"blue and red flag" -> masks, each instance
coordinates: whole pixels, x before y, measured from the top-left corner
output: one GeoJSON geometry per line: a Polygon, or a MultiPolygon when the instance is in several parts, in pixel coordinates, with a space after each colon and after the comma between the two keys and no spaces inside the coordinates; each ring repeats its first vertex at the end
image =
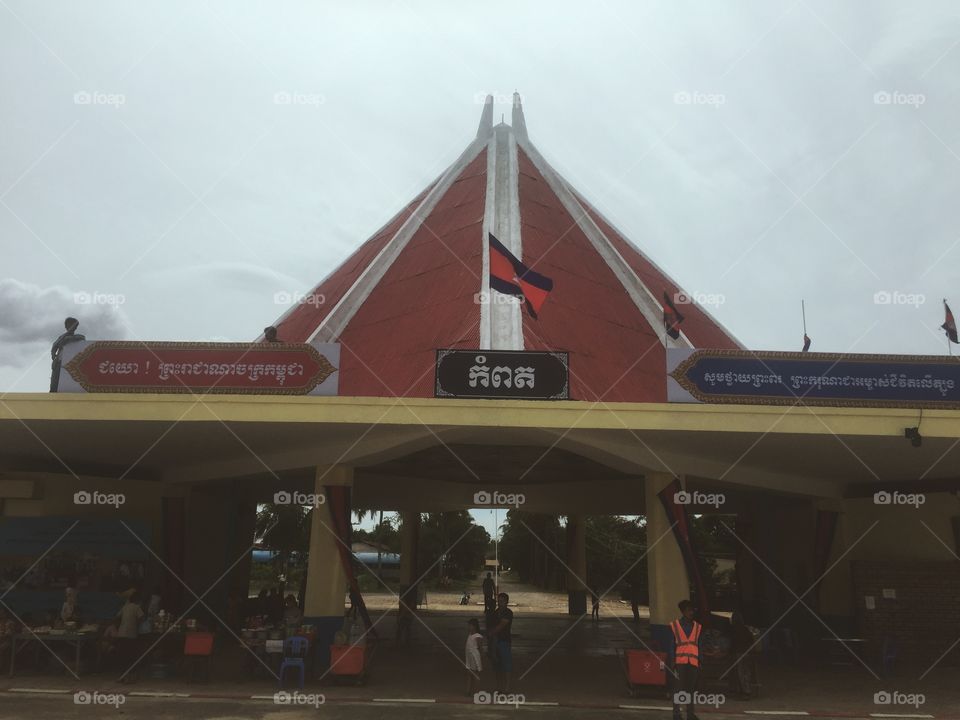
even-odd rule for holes
{"type": "Polygon", "coordinates": [[[701,568],[701,559],[690,526],[690,517],[686,505],[678,503],[678,496],[684,491],[680,481],[676,478],[657,494],[660,499],[680,550],[686,567],[689,579],[693,582],[699,619],[704,622],[709,616],[709,600],[701,568]]]}
{"type": "Polygon", "coordinates": [[[524,298],[528,310],[531,316],[536,318],[553,287],[552,279],[529,269],[504,246],[493,234],[489,232],[490,289],[501,293],[524,298]]]}
{"type": "Polygon", "coordinates": [[[663,290],[663,319],[665,330],[667,335],[674,339],[678,339],[680,336],[679,324],[683,322],[684,316],[680,314],[666,290],[663,290]]]}
{"type": "Polygon", "coordinates": [[[958,334],[955,320],[950,308],[945,299],[944,298],[945,318],[945,322],[941,325],[950,341],[954,343],[958,343],[958,334]]]}

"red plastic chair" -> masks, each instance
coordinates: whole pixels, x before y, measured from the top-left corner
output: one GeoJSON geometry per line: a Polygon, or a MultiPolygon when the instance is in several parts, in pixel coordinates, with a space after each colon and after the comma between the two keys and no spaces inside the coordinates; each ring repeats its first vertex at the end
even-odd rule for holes
{"type": "MultiPolygon", "coordinates": [[[[207,632],[193,632],[185,634],[184,650],[185,662],[190,662],[189,658],[207,658],[205,676],[205,680],[209,682],[210,671],[212,663],[212,657],[214,642],[214,637],[213,633],[207,632]]],[[[194,676],[189,674],[188,679],[194,676]]]]}

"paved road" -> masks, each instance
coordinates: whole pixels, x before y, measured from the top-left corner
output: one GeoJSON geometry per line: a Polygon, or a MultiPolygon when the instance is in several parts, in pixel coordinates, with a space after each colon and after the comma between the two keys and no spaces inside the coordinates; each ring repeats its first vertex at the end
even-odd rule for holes
{"type": "Polygon", "coordinates": [[[0,697],[0,719],[5,720],[84,720],[88,718],[117,718],[119,714],[131,720],[238,720],[294,720],[323,718],[333,720],[380,720],[386,716],[394,720],[445,720],[449,718],[462,718],[472,720],[489,720],[516,718],[518,711],[531,718],[557,718],[561,720],[608,720],[614,718],[653,719],[663,720],[664,713],[647,713],[634,711],[591,710],[551,707],[496,708],[484,706],[443,704],[431,705],[330,703],[319,707],[292,708],[277,706],[268,701],[229,702],[213,700],[155,700],[130,698],[119,708],[109,705],[97,707],[74,704],[72,697],[48,698],[27,697],[14,698],[0,697]]]}
{"type": "MultiPolygon", "coordinates": [[[[297,708],[278,706],[269,701],[161,700],[129,698],[120,706],[104,705],[96,706],[75,704],[72,697],[13,697],[6,695],[0,698],[0,720],[85,720],[89,718],[117,718],[121,715],[130,720],[294,720],[323,718],[333,720],[380,720],[385,717],[395,720],[445,720],[449,719],[482,720],[515,719],[520,716],[538,720],[612,720],[622,718],[637,720],[663,720],[670,715],[661,711],[625,710],[598,710],[541,706],[499,707],[447,704],[369,704],[329,703],[318,707],[297,708]]],[[[723,714],[711,713],[710,718],[725,718],[723,714]]],[[[743,715],[730,715],[741,719],[743,715]]]]}

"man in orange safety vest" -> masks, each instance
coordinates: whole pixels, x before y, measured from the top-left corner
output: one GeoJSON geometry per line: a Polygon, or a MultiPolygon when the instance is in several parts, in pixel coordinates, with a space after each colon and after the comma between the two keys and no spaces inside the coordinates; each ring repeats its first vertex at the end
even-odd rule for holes
{"type": "Polygon", "coordinates": [[[673,712],[675,720],[681,719],[681,705],[687,705],[686,720],[699,720],[694,710],[694,700],[700,664],[700,642],[702,627],[694,618],[695,610],[693,603],[688,600],[682,600],[678,606],[682,615],[670,624],[674,644],[672,656],[673,660],[673,712]]]}

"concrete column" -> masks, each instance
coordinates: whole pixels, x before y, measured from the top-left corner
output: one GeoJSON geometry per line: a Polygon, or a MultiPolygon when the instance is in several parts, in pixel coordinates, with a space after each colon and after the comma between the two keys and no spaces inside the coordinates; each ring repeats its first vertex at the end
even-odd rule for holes
{"type": "Polygon", "coordinates": [[[860,535],[853,533],[852,523],[846,512],[853,502],[838,500],[830,501],[820,500],[817,508],[840,512],[827,565],[830,570],[823,578],[818,591],[819,608],[822,615],[830,618],[854,620],[855,612],[853,578],[850,554],[845,554],[852,543],[858,542],[860,535]]]}
{"type": "Polygon", "coordinates": [[[420,512],[404,511],[401,515],[401,543],[400,580],[401,586],[408,587],[419,578],[417,558],[419,545],[420,523],[420,512]]]}
{"type": "Polygon", "coordinates": [[[587,588],[585,583],[587,570],[586,561],[586,545],[585,522],[583,516],[574,514],[567,516],[566,538],[567,544],[567,565],[568,615],[584,615],[587,611],[587,588]]]}
{"type": "MultiPolygon", "coordinates": [[[[305,601],[304,606],[304,623],[315,625],[317,633],[317,659],[321,666],[329,666],[329,647],[335,634],[343,628],[347,582],[339,553],[340,542],[337,538],[329,504],[325,502],[316,506],[312,512],[305,601]]],[[[338,465],[333,467],[323,466],[316,468],[314,493],[325,496],[325,487],[329,485],[340,485],[353,486],[353,468],[346,466],[338,465]]]]}
{"type": "Polygon", "coordinates": [[[671,483],[675,477],[666,473],[650,473],[645,476],[646,527],[648,550],[647,558],[651,636],[655,640],[663,642],[665,638],[664,633],[669,633],[667,625],[680,614],[676,603],[689,597],[689,579],[682,555],[671,528],[673,522],[668,518],[657,493],[671,483]]]}
{"type": "Polygon", "coordinates": [[[232,520],[229,525],[229,541],[233,548],[228,558],[232,564],[236,558],[242,558],[233,568],[228,577],[228,599],[226,620],[236,632],[244,626],[244,609],[248,598],[252,564],[252,554],[256,529],[257,503],[241,496],[235,500],[232,520]]]}
{"type": "MultiPolygon", "coordinates": [[[[241,557],[244,553],[249,554],[253,540],[252,532],[242,549],[238,541],[238,528],[234,518],[238,511],[238,501],[228,486],[192,487],[187,501],[185,571],[184,581],[192,591],[184,590],[181,595],[184,611],[193,605],[188,617],[206,617],[208,607],[216,622],[227,621],[228,601],[231,584],[230,576],[237,569],[228,570],[240,558],[241,567],[245,559],[241,557]],[[197,603],[195,595],[203,598],[203,604],[197,603]]],[[[143,592],[149,593],[153,588],[144,588],[143,592]]]]}

